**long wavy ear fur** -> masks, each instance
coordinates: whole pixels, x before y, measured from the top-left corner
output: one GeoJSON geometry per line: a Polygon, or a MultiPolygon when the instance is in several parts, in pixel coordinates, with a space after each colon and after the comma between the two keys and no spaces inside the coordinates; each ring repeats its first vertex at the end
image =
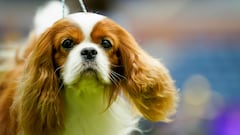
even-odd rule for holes
{"type": "Polygon", "coordinates": [[[135,40],[128,32],[122,29],[118,35],[120,35],[120,57],[122,64],[124,67],[124,74],[127,79],[120,84],[123,88],[124,92],[127,96],[137,108],[143,116],[149,120],[154,121],[169,121],[169,116],[174,113],[177,105],[176,105],[178,98],[177,92],[175,87],[174,82],[169,74],[168,70],[157,60],[148,55],[143,49],[141,49],[135,40]]]}
{"type": "Polygon", "coordinates": [[[62,122],[61,124],[62,114],[63,110],[61,110],[61,101],[59,93],[59,82],[58,77],[55,72],[53,58],[53,46],[51,37],[51,32],[52,31],[48,30],[38,39],[34,46],[35,46],[27,60],[26,63],[21,84],[17,94],[19,99],[16,99],[15,103],[13,103],[17,106],[18,112],[18,120],[20,131],[24,131],[24,135],[32,135],[33,132],[36,135],[42,135],[51,133],[51,131],[56,131],[62,128],[62,122]]]}

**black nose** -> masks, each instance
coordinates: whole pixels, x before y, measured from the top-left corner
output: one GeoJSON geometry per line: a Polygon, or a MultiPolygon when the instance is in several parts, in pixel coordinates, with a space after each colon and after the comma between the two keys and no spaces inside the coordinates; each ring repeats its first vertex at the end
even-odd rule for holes
{"type": "Polygon", "coordinates": [[[87,60],[91,60],[95,58],[98,52],[97,51],[97,50],[91,47],[87,47],[89,48],[85,48],[80,52],[82,57],[87,60]]]}

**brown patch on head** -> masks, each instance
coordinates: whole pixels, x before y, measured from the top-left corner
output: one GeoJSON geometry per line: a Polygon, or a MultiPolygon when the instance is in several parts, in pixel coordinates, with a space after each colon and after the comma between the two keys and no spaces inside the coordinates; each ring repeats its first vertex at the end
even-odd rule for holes
{"type": "MultiPolygon", "coordinates": [[[[118,36],[116,32],[117,32],[117,27],[118,29],[117,24],[110,20],[111,19],[106,18],[96,24],[92,31],[91,35],[93,42],[100,45],[102,40],[105,39],[109,40],[111,42],[112,46],[113,47],[109,49],[105,49],[105,51],[108,57],[110,62],[111,62],[112,66],[119,64],[118,56],[116,55],[119,53],[117,53],[119,46],[119,41],[118,36]]],[[[104,47],[99,47],[102,48],[104,47]]]]}
{"type": "Polygon", "coordinates": [[[75,24],[74,23],[69,21],[70,20],[62,20],[58,22],[57,22],[52,29],[54,31],[51,36],[53,36],[53,42],[52,40],[54,47],[54,57],[55,63],[57,67],[62,66],[65,62],[70,50],[67,50],[61,46],[64,40],[68,39],[72,40],[74,45],[76,45],[80,43],[84,38],[83,33],[82,33],[80,28],[75,24]]]}

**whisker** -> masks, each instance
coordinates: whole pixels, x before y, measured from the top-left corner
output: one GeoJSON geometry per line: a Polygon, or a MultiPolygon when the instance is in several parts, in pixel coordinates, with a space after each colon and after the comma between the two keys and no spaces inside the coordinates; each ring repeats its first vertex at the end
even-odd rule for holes
{"type": "Polygon", "coordinates": [[[109,77],[112,82],[116,85],[117,85],[115,78],[111,73],[110,76],[111,77],[109,77]]]}
{"type": "Polygon", "coordinates": [[[126,79],[126,80],[128,79],[124,76],[114,71],[110,72],[113,73],[116,77],[126,79]]]}
{"type": "Polygon", "coordinates": [[[110,75],[109,78],[114,84],[114,85],[119,86],[119,84],[118,84],[116,79],[112,73],[108,74],[110,75]]]}
{"type": "MultiPolygon", "coordinates": [[[[56,99],[61,90],[64,86],[63,81],[62,83],[62,78],[61,75],[58,79],[58,81],[60,84],[60,85],[55,96],[55,100],[56,99]]],[[[55,73],[62,69],[63,69],[64,66],[59,66],[61,67],[57,67],[54,72],[55,73]]]]}
{"type": "Polygon", "coordinates": [[[114,78],[118,80],[122,80],[121,79],[118,75],[113,72],[111,73],[114,78]]]}
{"type": "Polygon", "coordinates": [[[63,68],[65,66],[59,66],[61,67],[57,67],[54,72],[55,73],[63,68]]]}
{"type": "Polygon", "coordinates": [[[60,87],[59,87],[55,97],[55,100],[59,94],[61,90],[64,86],[64,85],[65,84],[61,83],[60,87]]]}

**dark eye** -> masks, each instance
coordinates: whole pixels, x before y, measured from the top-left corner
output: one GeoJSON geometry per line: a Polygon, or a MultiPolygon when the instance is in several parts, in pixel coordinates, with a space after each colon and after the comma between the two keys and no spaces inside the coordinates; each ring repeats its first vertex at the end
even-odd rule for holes
{"type": "Polygon", "coordinates": [[[101,45],[106,49],[110,49],[112,46],[111,42],[109,40],[105,39],[104,38],[101,42],[101,45]]]}
{"type": "Polygon", "coordinates": [[[73,40],[71,39],[65,39],[62,43],[62,47],[66,49],[70,49],[73,48],[74,44],[73,40]]]}

